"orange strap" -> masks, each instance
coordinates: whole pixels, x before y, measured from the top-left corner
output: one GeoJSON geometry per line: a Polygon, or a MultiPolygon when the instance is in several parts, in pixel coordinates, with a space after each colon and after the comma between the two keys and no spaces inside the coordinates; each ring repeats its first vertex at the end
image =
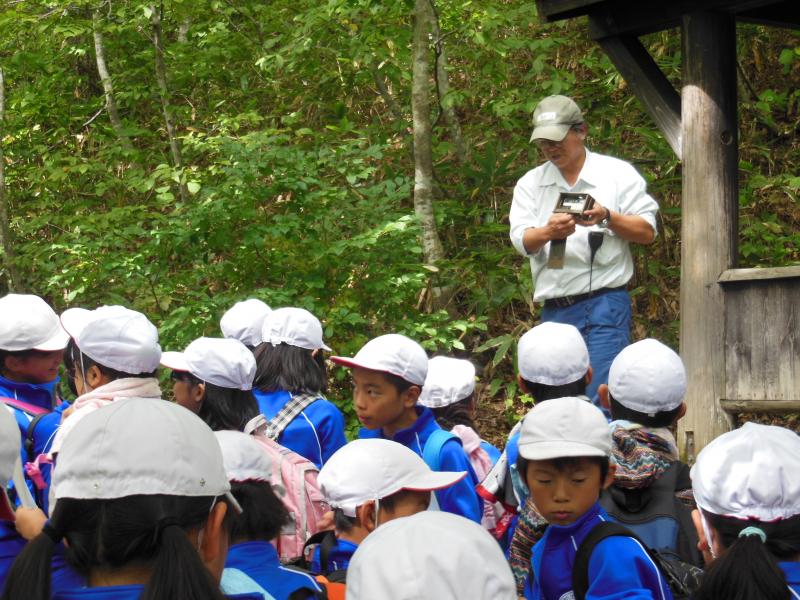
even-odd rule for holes
{"type": "Polygon", "coordinates": [[[346,592],[346,585],[343,583],[329,582],[325,576],[321,575],[317,575],[316,578],[317,582],[321,584],[326,590],[328,600],[345,600],[346,592]]]}

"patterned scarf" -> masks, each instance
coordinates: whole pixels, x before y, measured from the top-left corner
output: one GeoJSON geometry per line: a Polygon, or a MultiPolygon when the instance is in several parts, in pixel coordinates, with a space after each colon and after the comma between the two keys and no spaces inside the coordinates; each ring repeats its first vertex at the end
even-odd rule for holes
{"type": "Polygon", "coordinates": [[[613,454],[617,467],[614,483],[617,487],[628,489],[639,489],[648,487],[665,472],[671,463],[678,459],[678,452],[674,437],[667,428],[650,428],[624,421],[616,421],[611,424],[613,431],[612,436],[614,444],[613,454]]]}

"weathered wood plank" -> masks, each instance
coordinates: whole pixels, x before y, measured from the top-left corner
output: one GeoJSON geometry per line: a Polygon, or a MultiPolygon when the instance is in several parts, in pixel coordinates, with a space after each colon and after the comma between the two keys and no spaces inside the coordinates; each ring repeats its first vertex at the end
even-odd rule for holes
{"type": "Polygon", "coordinates": [[[800,278],[800,266],[791,266],[787,267],[763,268],[732,269],[722,272],[718,280],[720,284],[761,280],[787,279],[792,278],[800,278]]]}
{"type": "Polygon", "coordinates": [[[691,438],[697,451],[731,426],[730,417],[719,407],[718,398],[725,396],[725,317],[723,289],[716,282],[723,270],[735,267],[738,214],[738,171],[735,22],[730,14],[700,11],[685,15],[682,22],[684,68],[682,94],[682,141],[683,165],[681,284],[681,329],[680,350],[687,372],[687,415],[679,423],[679,443],[684,454],[691,438]]]}
{"type": "MultiPolygon", "coordinates": [[[[678,158],[681,159],[681,101],[680,96],[639,40],[633,36],[616,36],[599,39],[599,43],[636,96],[653,119],[678,158]]],[[[590,25],[594,19],[590,16],[590,25]]]]}
{"type": "Polygon", "coordinates": [[[800,412],[800,400],[785,400],[781,401],[769,400],[740,400],[720,399],[720,405],[722,409],[731,414],[746,413],[789,413],[800,412]]]}

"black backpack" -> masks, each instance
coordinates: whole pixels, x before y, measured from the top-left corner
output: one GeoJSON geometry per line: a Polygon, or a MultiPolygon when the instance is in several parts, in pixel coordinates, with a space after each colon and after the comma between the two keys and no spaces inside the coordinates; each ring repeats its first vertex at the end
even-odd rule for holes
{"type": "Polygon", "coordinates": [[[691,509],[676,498],[675,492],[691,488],[690,468],[680,461],[675,461],[652,485],[646,488],[629,490],[612,485],[600,496],[600,504],[612,518],[634,532],[645,545],[669,560],[678,560],[699,567],[703,565],[702,558],[697,548],[698,539],[691,515],[691,509]]]}
{"type": "MultiPolygon", "coordinates": [[[[612,536],[623,536],[632,538],[640,543],[665,578],[675,600],[689,600],[699,586],[703,571],[697,567],[679,560],[670,559],[650,548],[634,533],[619,523],[607,521],[599,524],[589,533],[578,548],[573,566],[572,579],[573,592],[575,600],[584,600],[589,587],[589,562],[595,546],[605,539],[612,536]]],[[[624,569],[624,564],[619,566],[624,569]]]]}

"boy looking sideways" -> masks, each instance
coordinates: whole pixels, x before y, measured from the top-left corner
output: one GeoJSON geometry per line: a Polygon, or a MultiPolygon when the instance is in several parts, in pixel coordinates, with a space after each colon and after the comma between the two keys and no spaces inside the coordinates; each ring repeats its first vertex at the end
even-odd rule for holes
{"type": "Polygon", "coordinates": [[[427,374],[428,358],[423,348],[411,339],[398,334],[387,334],[371,340],[352,358],[334,356],[330,359],[335,363],[352,369],[354,406],[359,420],[363,426],[359,434],[360,438],[377,438],[394,440],[424,458],[433,471],[468,472],[467,477],[449,488],[435,492],[438,507],[443,511],[455,513],[480,523],[483,512],[482,501],[474,490],[479,482],[459,441],[455,436],[442,445],[436,456],[426,458],[424,449],[432,434],[441,430],[429,408],[416,405],[427,374]]]}
{"type": "MultiPolygon", "coordinates": [[[[611,461],[612,443],[610,429],[601,411],[584,400],[568,397],[537,404],[525,419],[520,435],[518,468],[527,483],[533,503],[549,525],[544,535],[534,547],[531,561],[532,573],[525,588],[525,598],[539,600],[564,600],[573,598],[572,583],[572,566],[581,543],[598,524],[611,519],[598,503],[599,493],[613,482],[615,467],[611,461]]],[[[612,598],[673,600],[665,580],[643,547],[633,538],[616,536],[604,539],[595,548],[589,561],[587,600],[612,598]]]]}

